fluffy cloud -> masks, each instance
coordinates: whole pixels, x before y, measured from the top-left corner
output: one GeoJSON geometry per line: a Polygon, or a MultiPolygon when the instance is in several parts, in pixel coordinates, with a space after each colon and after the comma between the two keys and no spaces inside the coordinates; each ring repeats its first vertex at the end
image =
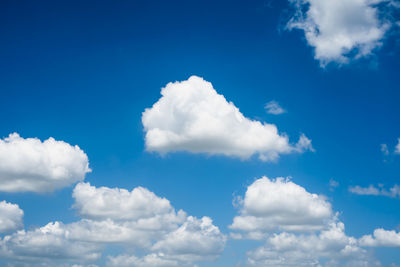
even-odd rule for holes
{"type": "Polygon", "coordinates": [[[0,191],[13,192],[22,192],[26,191],[37,192],[47,192],[67,186],[84,179],[86,173],[90,172],[87,155],[77,146],[72,146],[62,141],[56,141],[52,137],[42,142],[36,138],[29,138],[25,139],[21,137],[16,133],[12,133],[6,138],[0,140],[0,191]]]}
{"type": "Polygon", "coordinates": [[[23,211],[19,208],[20,207],[16,204],[9,203],[5,201],[1,201],[0,204],[0,232],[6,232],[17,229],[23,226],[22,220],[23,216],[23,211]]]}
{"type": "Polygon", "coordinates": [[[381,229],[375,229],[373,235],[366,235],[362,237],[359,241],[361,246],[373,247],[377,247],[381,246],[386,247],[400,247],[400,233],[397,232],[393,230],[389,231],[390,230],[386,230],[379,228],[381,229]]]}
{"type": "Polygon", "coordinates": [[[327,221],[331,219],[333,215],[330,203],[321,196],[307,192],[304,188],[294,183],[287,179],[279,178],[273,180],[266,177],[257,180],[247,188],[244,198],[239,200],[240,210],[240,215],[235,217],[230,228],[234,230],[239,230],[256,233],[275,230],[294,231],[311,231],[321,229],[325,226],[327,221]]]}
{"type": "Polygon", "coordinates": [[[381,266],[369,257],[367,251],[359,247],[355,238],[347,236],[344,231],[344,224],[340,222],[330,224],[328,229],[322,231],[317,234],[298,235],[284,232],[270,236],[267,240],[265,245],[254,250],[248,253],[248,264],[251,266],[272,266],[276,267],[285,266],[363,266],[381,266]]]}
{"type": "Polygon", "coordinates": [[[372,195],[377,196],[379,195],[393,198],[397,198],[400,197],[400,187],[399,185],[395,185],[388,190],[387,190],[382,186],[384,185],[380,185],[377,187],[370,185],[367,187],[361,187],[357,185],[353,187],[349,187],[349,191],[352,193],[360,195],[372,195]]]}
{"type": "Polygon", "coordinates": [[[274,101],[269,101],[265,106],[266,112],[269,114],[277,115],[281,114],[286,113],[286,110],[281,107],[278,102],[274,101]]]}
{"type": "Polygon", "coordinates": [[[28,231],[23,230],[4,237],[0,243],[0,256],[16,261],[31,262],[44,261],[58,265],[62,263],[87,263],[98,259],[107,245],[120,245],[130,249],[139,249],[150,254],[143,257],[125,254],[109,258],[110,265],[123,266],[125,261],[127,266],[171,266],[170,262],[174,262],[176,266],[183,266],[198,261],[215,260],[222,252],[225,245],[225,237],[207,216],[200,219],[187,215],[181,210],[176,212],[167,199],[159,197],[145,188],[139,187],[129,191],[124,189],[103,187],[97,188],[87,183],[80,183],[74,188],[75,207],[84,218],[76,222],[65,224],[61,222],[52,222],[43,227],[28,231]]]}
{"type": "Polygon", "coordinates": [[[257,153],[262,160],[273,160],[278,158],[280,154],[286,154],[296,152],[302,152],[312,147],[303,145],[311,141],[303,135],[300,144],[294,146],[290,144],[286,135],[279,133],[275,125],[249,119],[245,117],[233,103],[226,100],[223,95],[218,94],[210,83],[197,76],[192,76],[186,81],[170,83],[161,91],[162,96],[152,107],[145,110],[142,115],[142,122],[146,133],[145,137],[146,149],[163,154],[174,151],[186,151],[194,153],[206,153],[212,155],[221,154],[246,159],[257,153]]]}
{"type": "Polygon", "coordinates": [[[370,55],[374,49],[380,46],[385,34],[391,26],[391,22],[380,18],[379,13],[379,3],[384,5],[390,2],[385,0],[327,0],[323,1],[315,0],[288,0],[296,9],[295,14],[288,23],[288,29],[299,29],[304,31],[307,43],[315,49],[315,59],[319,60],[322,66],[334,61],[341,64],[348,63],[350,59],[355,59],[370,55]]]}

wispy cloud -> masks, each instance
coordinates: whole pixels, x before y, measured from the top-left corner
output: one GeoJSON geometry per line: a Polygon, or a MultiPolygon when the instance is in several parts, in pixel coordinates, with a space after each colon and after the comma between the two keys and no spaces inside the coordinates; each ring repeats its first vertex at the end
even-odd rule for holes
{"type": "Polygon", "coordinates": [[[396,184],[392,187],[388,189],[385,189],[381,184],[377,187],[373,185],[369,185],[368,187],[361,187],[358,185],[349,187],[349,192],[360,195],[365,195],[384,196],[394,198],[400,198],[400,186],[396,184]]]}
{"type": "Polygon", "coordinates": [[[265,106],[266,112],[269,114],[277,115],[282,114],[287,112],[286,110],[281,107],[277,101],[271,100],[273,101],[268,102],[265,106]]]}

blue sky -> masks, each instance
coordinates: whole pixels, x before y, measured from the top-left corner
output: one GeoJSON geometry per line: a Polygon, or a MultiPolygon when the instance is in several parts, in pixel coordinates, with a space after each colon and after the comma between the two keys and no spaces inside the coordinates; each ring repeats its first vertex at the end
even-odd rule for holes
{"type": "MultiPolygon", "coordinates": [[[[17,266],[41,264],[55,265],[112,266],[108,255],[140,258],[152,253],[163,253],[161,266],[193,266],[282,266],[277,263],[269,265],[265,254],[253,262],[255,256],[250,252],[262,247],[274,250],[271,237],[286,233],[305,240],[330,229],[330,223],[345,224],[345,235],[339,243],[352,236],[355,248],[366,251],[345,258],[330,250],[313,252],[317,258],[291,258],[290,249],[277,250],[289,266],[311,266],[316,260],[323,266],[355,266],[354,258],[381,266],[399,266],[400,214],[399,197],[400,148],[396,150],[400,133],[399,79],[400,49],[398,39],[399,5],[398,1],[349,1],[346,14],[340,12],[344,2],[325,1],[326,5],[314,1],[192,1],[38,1],[2,1],[0,11],[0,111],[2,115],[0,157],[0,183],[16,187],[15,191],[0,185],[0,198],[12,212],[0,211],[0,223],[8,218],[15,223],[1,233],[1,262],[17,266]],[[111,207],[98,207],[95,201],[73,197],[77,185],[87,182],[102,198],[100,187],[133,189],[141,186],[158,197],[167,199],[176,211],[181,209],[198,220],[206,216],[212,219],[212,228],[203,229],[196,235],[209,249],[205,251],[193,250],[183,261],[178,249],[172,252],[162,248],[167,237],[156,234],[152,247],[136,245],[137,237],[130,241],[98,242],[57,237],[64,248],[89,242],[100,255],[90,259],[71,253],[44,253],[47,247],[39,247],[40,252],[31,249],[29,233],[37,234],[50,222],[63,222],[63,230],[82,220],[108,220],[122,224],[119,217],[98,215],[111,207]],[[268,206],[262,206],[262,215],[252,215],[252,203],[267,203],[276,186],[285,190],[294,185],[303,193],[286,199],[299,197],[309,201],[315,193],[320,205],[330,205],[326,215],[310,213],[310,221],[324,219],[315,230],[292,231],[270,221],[274,216],[268,206]],[[181,117],[162,108],[158,119],[150,119],[148,130],[142,123],[142,114],[161,100],[161,89],[176,81],[171,88],[182,86],[223,96],[227,101],[211,107],[198,106],[202,96],[195,96],[187,106],[179,101],[182,91],[170,92],[165,100],[183,115],[194,106],[221,125],[222,132],[214,130],[212,122],[201,124],[195,137],[181,128],[165,124],[170,115],[177,124],[190,125],[198,117],[190,115],[181,117]],[[228,123],[231,116],[219,118],[223,107],[230,108],[234,104],[247,120],[276,125],[280,138],[287,136],[289,141],[282,145],[258,135],[253,135],[242,124],[228,123]],[[271,227],[256,230],[262,237],[256,239],[249,237],[252,232],[240,227],[232,230],[233,219],[247,214],[267,221],[262,223],[271,227]],[[163,135],[156,137],[167,140],[165,147],[147,145],[149,131],[162,127],[177,135],[182,142],[163,135]],[[60,142],[60,158],[71,158],[71,162],[48,164],[55,155],[40,147],[51,137],[60,142]],[[242,136],[268,143],[251,149],[247,156],[239,156],[229,150],[245,151],[248,143],[236,143],[242,136]],[[54,183],[56,175],[50,174],[59,164],[75,175],[65,175],[66,184],[54,183]],[[272,100],[287,112],[280,114],[269,114],[264,106],[272,100]],[[258,200],[251,203],[250,186],[265,186],[258,200]],[[297,148],[296,143],[302,134],[312,142],[312,147],[297,148]],[[17,239],[19,229],[26,229],[22,243],[4,242],[7,236],[17,239]],[[7,137],[14,132],[20,134],[21,147],[17,149],[7,137]],[[258,155],[276,150],[279,156],[272,160],[261,160],[258,155]],[[373,235],[375,229],[384,229],[388,234],[382,240],[373,235]],[[37,138],[35,148],[23,145],[29,138],[37,138]],[[326,20],[313,15],[310,10],[325,12],[326,20]],[[30,185],[31,190],[15,184],[20,180],[30,185]],[[217,226],[211,237],[203,232],[217,226]],[[199,78],[195,84],[188,79],[194,75],[199,78]],[[87,159],[73,149],[76,144],[87,159]],[[85,212],[82,207],[85,203],[92,208],[85,212]],[[242,233],[240,238],[231,234],[236,231],[242,233]],[[38,148],[36,155],[26,152],[38,148]],[[381,150],[382,143],[386,145],[388,152],[381,150]],[[369,235],[373,240],[368,243],[364,237],[369,235]],[[337,187],[330,186],[330,181],[336,181],[337,187]],[[38,175],[29,173],[37,167],[38,175]],[[88,162],[91,172],[83,167],[88,162]],[[226,143],[215,153],[222,141],[226,143]],[[290,177],[282,181],[276,177],[290,177]],[[194,147],[201,147],[199,154],[194,147]]],[[[291,215],[290,222],[298,220],[296,211],[304,206],[283,208],[282,213],[291,215]]],[[[157,266],[137,259],[126,266],[157,266]]],[[[187,218],[174,227],[196,224],[187,218]]],[[[185,247],[197,246],[192,242],[182,239],[185,247]]],[[[207,104],[215,99],[211,97],[203,99],[207,104]]],[[[294,241],[300,251],[300,239],[294,241]]],[[[147,209],[146,202],[139,210],[147,209]]]]}

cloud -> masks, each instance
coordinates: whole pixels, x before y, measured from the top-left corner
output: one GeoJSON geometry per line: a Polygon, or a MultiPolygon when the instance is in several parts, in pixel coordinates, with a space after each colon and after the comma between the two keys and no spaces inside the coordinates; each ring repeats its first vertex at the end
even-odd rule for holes
{"type": "Polygon", "coordinates": [[[339,182],[331,178],[329,182],[329,187],[330,191],[334,191],[338,186],[339,188],[339,182]]]}
{"type": "Polygon", "coordinates": [[[395,152],[396,154],[400,154],[400,138],[398,138],[398,143],[395,148],[395,152]]]}
{"type": "Polygon", "coordinates": [[[362,237],[359,241],[362,246],[373,247],[400,247],[400,233],[397,232],[393,230],[390,231],[386,230],[379,228],[381,229],[375,229],[373,235],[366,235],[362,237]]]}
{"type": "Polygon", "coordinates": [[[286,232],[275,234],[267,238],[265,245],[258,248],[252,251],[248,252],[248,266],[272,266],[276,267],[291,266],[359,266],[380,266],[379,263],[370,258],[366,250],[359,247],[355,238],[347,236],[344,231],[344,224],[339,222],[329,224],[329,228],[318,233],[298,235],[286,232]]]}
{"type": "Polygon", "coordinates": [[[380,196],[384,196],[394,198],[399,198],[400,196],[400,187],[399,185],[395,185],[387,191],[383,186],[384,185],[379,185],[379,187],[376,187],[372,185],[370,185],[367,187],[361,187],[357,185],[353,187],[349,187],[349,192],[360,195],[367,195],[380,196]]]}
{"type": "Polygon", "coordinates": [[[386,156],[390,155],[389,154],[389,150],[387,144],[381,144],[381,152],[386,156]]]}
{"type": "Polygon", "coordinates": [[[253,234],[267,232],[275,230],[294,231],[309,231],[318,230],[324,228],[327,221],[331,220],[333,215],[331,205],[320,195],[309,193],[302,187],[284,178],[271,179],[264,177],[257,180],[248,187],[243,199],[239,199],[240,209],[240,215],[235,217],[230,228],[234,230],[239,230],[249,232],[253,234]]]}
{"type": "Polygon", "coordinates": [[[281,114],[286,113],[286,110],[281,107],[278,102],[274,101],[269,101],[265,106],[266,112],[269,114],[277,115],[281,114]]]}
{"type": "Polygon", "coordinates": [[[22,219],[24,214],[17,204],[15,204],[9,203],[5,201],[1,201],[0,204],[0,233],[8,232],[22,227],[23,225],[22,219]]]}
{"type": "Polygon", "coordinates": [[[98,260],[107,246],[112,245],[117,245],[130,249],[138,249],[146,253],[143,257],[125,253],[109,258],[110,266],[127,261],[126,266],[146,266],[170,266],[168,262],[174,262],[179,266],[185,266],[197,261],[215,260],[223,251],[226,238],[212,222],[209,217],[196,218],[192,216],[188,216],[181,210],[176,212],[167,199],[156,196],[153,192],[141,187],[135,188],[131,191],[119,188],[95,187],[87,183],[80,183],[75,186],[73,196],[75,200],[74,207],[83,218],[78,221],[66,224],[59,222],[50,222],[46,226],[27,231],[22,230],[6,236],[0,240],[0,257],[25,263],[44,262],[55,265],[76,263],[85,264],[98,260]]]}
{"type": "Polygon", "coordinates": [[[185,151],[193,153],[204,153],[212,155],[221,155],[237,157],[243,159],[247,159],[253,155],[257,154],[261,160],[276,160],[280,154],[299,153],[308,148],[303,145],[304,141],[312,142],[306,136],[301,139],[301,150],[298,146],[289,144],[288,137],[284,134],[279,134],[276,125],[264,123],[246,118],[233,103],[226,100],[223,95],[218,94],[210,83],[197,76],[192,76],[187,81],[168,83],[161,91],[162,96],[152,107],[145,110],[142,115],[142,122],[144,127],[146,150],[163,154],[175,151],[185,151]]]}
{"type": "Polygon", "coordinates": [[[16,132],[3,139],[0,139],[0,191],[11,192],[39,192],[39,193],[52,191],[72,184],[85,178],[85,174],[91,171],[89,167],[88,158],[86,154],[77,146],[72,146],[62,141],[57,141],[52,138],[47,139],[43,142],[36,138],[29,138],[25,139],[20,137],[16,132]]]}
{"type": "Polygon", "coordinates": [[[309,45],[313,47],[315,51],[315,59],[320,61],[321,67],[331,62],[342,64],[348,63],[352,60],[371,55],[374,49],[381,46],[383,38],[392,24],[388,19],[381,18],[380,13],[379,4],[386,5],[387,8],[396,8],[388,5],[388,1],[382,0],[327,0],[323,1],[315,0],[289,0],[295,9],[295,13],[287,25],[288,30],[299,29],[304,31],[305,37],[309,45]]]}

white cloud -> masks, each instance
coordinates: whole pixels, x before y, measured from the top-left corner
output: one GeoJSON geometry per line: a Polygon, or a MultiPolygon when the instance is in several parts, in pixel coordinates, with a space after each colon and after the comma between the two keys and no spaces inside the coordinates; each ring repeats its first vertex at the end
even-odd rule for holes
{"type": "Polygon", "coordinates": [[[329,182],[330,191],[334,191],[335,189],[335,188],[339,187],[339,182],[331,178],[329,182]]]}
{"type": "Polygon", "coordinates": [[[398,138],[398,143],[395,148],[395,152],[396,154],[400,154],[400,138],[398,138]]]}
{"type": "Polygon", "coordinates": [[[23,226],[22,217],[23,219],[23,211],[19,208],[20,207],[16,204],[9,203],[5,201],[1,201],[0,204],[0,232],[9,232],[9,231],[17,229],[23,226]]]}
{"type": "Polygon", "coordinates": [[[386,156],[390,155],[389,154],[389,150],[387,144],[381,144],[381,152],[386,156]]]}
{"type": "Polygon", "coordinates": [[[270,114],[277,115],[281,114],[286,113],[286,110],[281,107],[278,102],[274,101],[269,101],[265,106],[266,112],[270,114]]]}
{"type": "Polygon", "coordinates": [[[317,234],[298,235],[284,232],[270,236],[267,240],[264,246],[258,248],[248,253],[248,266],[272,266],[276,267],[291,266],[375,266],[380,266],[379,263],[373,260],[369,257],[367,252],[359,247],[355,238],[347,236],[344,231],[344,224],[340,222],[336,222],[330,224],[328,229],[322,231],[317,234]]]}
{"type": "Polygon", "coordinates": [[[257,180],[247,188],[244,198],[240,202],[240,215],[235,217],[230,228],[234,230],[240,230],[250,232],[257,235],[260,232],[266,232],[274,230],[295,231],[307,231],[318,230],[324,228],[327,222],[332,219],[333,214],[330,203],[325,200],[322,196],[309,193],[302,187],[294,183],[287,179],[279,178],[272,180],[266,177],[257,180]]]}
{"type": "Polygon", "coordinates": [[[193,153],[204,153],[212,155],[218,154],[246,159],[257,153],[262,160],[276,160],[280,154],[285,154],[297,152],[302,152],[309,147],[304,146],[304,141],[312,142],[304,136],[301,140],[302,144],[295,146],[290,144],[286,135],[279,133],[275,125],[249,119],[245,117],[233,103],[226,100],[223,95],[218,94],[210,83],[197,76],[192,76],[186,81],[170,83],[161,91],[162,96],[154,105],[143,112],[142,121],[145,132],[145,142],[147,151],[154,151],[163,154],[175,151],[187,151],[193,153]]]}
{"type": "Polygon", "coordinates": [[[142,257],[124,254],[109,259],[111,265],[116,262],[127,261],[128,266],[145,266],[169,266],[168,262],[176,262],[178,266],[188,265],[196,261],[215,260],[223,251],[226,238],[207,216],[200,219],[187,215],[181,210],[176,212],[167,199],[159,197],[145,188],[138,187],[130,191],[124,189],[103,187],[97,188],[87,183],[80,183],[74,188],[75,207],[84,218],[76,222],[65,224],[61,222],[52,222],[43,227],[27,231],[22,230],[10,235],[5,236],[0,243],[0,256],[14,261],[31,262],[46,262],[57,266],[62,263],[89,263],[99,258],[107,245],[119,245],[131,249],[140,249],[149,255],[142,257]]]}
{"type": "Polygon", "coordinates": [[[0,140],[0,191],[13,192],[23,192],[27,191],[36,192],[47,192],[67,186],[84,179],[86,173],[90,172],[87,155],[77,146],[72,146],[62,141],[56,141],[52,137],[42,142],[36,138],[29,138],[25,139],[21,137],[16,133],[12,133],[6,138],[0,140]]]}
{"type": "Polygon", "coordinates": [[[306,39],[309,45],[315,49],[315,59],[319,60],[322,66],[332,62],[336,62],[340,64],[347,63],[352,59],[356,59],[370,55],[374,49],[380,46],[386,33],[391,26],[391,22],[380,18],[378,3],[389,3],[385,0],[326,0],[322,1],[318,0],[288,0],[295,7],[296,12],[287,25],[288,29],[299,29],[304,31],[306,39]]]}
{"type": "Polygon", "coordinates": [[[370,247],[400,247],[400,233],[397,232],[393,230],[389,231],[390,230],[386,230],[379,228],[381,229],[375,229],[373,235],[366,235],[362,237],[359,241],[360,245],[370,247]]]}
{"type": "Polygon", "coordinates": [[[383,185],[379,185],[379,187],[376,187],[372,185],[370,185],[367,187],[361,187],[357,185],[353,187],[349,187],[349,191],[352,193],[360,195],[365,195],[384,196],[393,198],[397,198],[400,197],[400,187],[399,185],[395,185],[388,190],[387,190],[383,187],[383,185]]]}
{"type": "Polygon", "coordinates": [[[111,255],[108,259],[107,266],[114,267],[162,267],[183,266],[189,266],[185,263],[179,262],[178,260],[172,259],[168,259],[168,256],[161,253],[157,254],[153,253],[142,257],[138,257],[130,255],[121,255],[113,257],[111,255]]]}

